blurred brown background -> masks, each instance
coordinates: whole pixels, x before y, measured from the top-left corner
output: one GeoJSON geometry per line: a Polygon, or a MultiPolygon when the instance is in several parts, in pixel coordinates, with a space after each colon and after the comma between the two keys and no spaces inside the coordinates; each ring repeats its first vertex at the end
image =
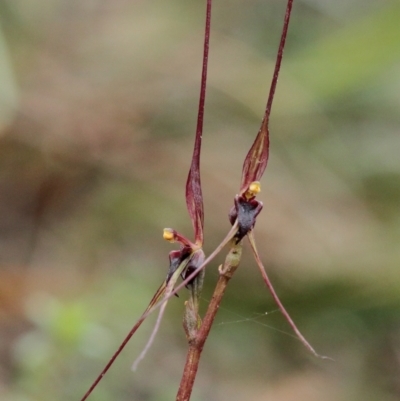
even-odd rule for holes
{"type": "MultiPolygon", "coordinates": [[[[166,273],[171,245],[162,240],[162,228],[172,227],[190,236],[192,231],[185,204],[184,189],[194,138],[200,77],[205,1],[163,0],[1,0],[0,11],[0,399],[8,401],[79,400],[145,307],[166,273]]],[[[400,135],[400,5],[399,1],[345,0],[296,0],[271,121],[271,154],[260,197],[265,206],[256,226],[258,245],[268,271],[284,304],[305,336],[320,353],[332,357],[336,362],[316,360],[294,337],[265,289],[247,246],[241,267],[233,280],[205,348],[192,401],[283,401],[400,400],[400,135]]],[[[216,1],[214,6],[202,166],[206,220],[206,253],[214,248],[229,229],[227,214],[239,186],[242,162],[259,127],[269,87],[285,6],[282,0],[216,1]]],[[[185,290],[180,297],[172,300],[155,344],[135,374],[129,368],[148,338],[155,317],[148,320],[92,396],[91,400],[169,401],[175,397],[185,357],[186,343],[181,323],[185,290]]],[[[207,269],[204,305],[210,297],[221,257],[207,269]]]]}

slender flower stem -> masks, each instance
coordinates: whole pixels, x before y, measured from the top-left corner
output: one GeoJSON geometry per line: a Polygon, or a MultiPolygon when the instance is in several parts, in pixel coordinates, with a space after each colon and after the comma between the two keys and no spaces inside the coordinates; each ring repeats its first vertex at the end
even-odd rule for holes
{"type": "Polygon", "coordinates": [[[175,401],[188,401],[190,398],[198,368],[199,363],[202,350],[207,339],[221,302],[228,284],[239,265],[241,257],[242,247],[241,243],[237,244],[233,242],[232,246],[225,260],[224,264],[220,266],[219,271],[220,275],[215,290],[200,328],[195,338],[189,341],[189,348],[183,374],[177,396],[175,401]]]}
{"type": "Polygon", "coordinates": [[[147,310],[140,318],[133,327],[119,347],[107,364],[96,379],[92,384],[81,400],[81,401],[85,401],[90,395],[95,388],[102,379],[114,362],[119,355],[125,347],[131,338],[140,326],[147,316],[147,310]]]}
{"type": "Polygon", "coordinates": [[[269,118],[275,93],[281,65],[287,35],[290,19],[293,1],[294,0],[288,0],[281,37],[275,66],[273,76],[271,83],[270,90],[267,102],[264,116],[263,121],[263,126],[264,124],[268,125],[269,118]]]}
{"type": "MultiPolygon", "coordinates": [[[[178,278],[187,265],[187,261],[183,261],[171,278],[169,284],[165,280],[156,292],[145,311],[138,320],[127,335],[93,383],[80,401],[85,401],[91,394],[108,371],[127,344],[149,314],[156,309],[160,307],[166,308],[166,300],[170,298],[175,283],[178,278]],[[163,296],[164,302],[159,301],[163,296]]],[[[162,316],[163,312],[161,310],[160,315],[162,316]]]]}
{"type": "Polygon", "coordinates": [[[249,151],[246,156],[243,166],[240,193],[242,195],[249,189],[249,185],[253,182],[258,181],[262,178],[268,162],[269,154],[269,121],[271,110],[276,88],[282,61],[284,48],[288,30],[293,1],[294,0],[288,0],[284,20],[275,66],[265,110],[261,125],[257,135],[249,151]]]}
{"type": "Polygon", "coordinates": [[[212,0],[207,0],[205,29],[203,55],[200,95],[198,111],[197,123],[194,148],[191,165],[188,176],[186,186],[186,200],[188,211],[192,221],[195,234],[195,241],[197,245],[202,245],[204,238],[203,230],[204,222],[204,212],[200,173],[200,156],[201,148],[204,117],[204,113],[206,94],[207,74],[210,36],[211,22],[211,16],[212,0]]]}
{"type": "Polygon", "coordinates": [[[201,79],[201,85],[199,105],[197,125],[196,133],[196,137],[202,135],[203,127],[204,114],[204,110],[206,94],[206,90],[207,72],[208,66],[209,44],[210,38],[211,18],[211,14],[212,0],[207,0],[206,19],[203,56],[202,74],[201,79]]]}

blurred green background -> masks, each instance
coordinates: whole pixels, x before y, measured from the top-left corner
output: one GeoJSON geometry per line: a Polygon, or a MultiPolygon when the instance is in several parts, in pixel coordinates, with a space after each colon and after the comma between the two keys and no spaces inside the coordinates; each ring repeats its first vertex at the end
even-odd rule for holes
{"type": "MultiPolygon", "coordinates": [[[[171,245],[162,240],[162,229],[169,226],[192,237],[192,230],[184,199],[184,187],[192,153],[198,101],[206,1],[162,0],[1,0],[0,11],[0,399],[7,401],[79,400],[147,304],[166,273],[171,245]]],[[[296,0],[271,120],[271,153],[260,196],[265,205],[255,230],[263,261],[281,299],[300,329],[319,353],[333,357],[334,362],[313,358],[296,338],[274,305],[246,245],[243,261],[230,286],[205,348],[192,401],[283,401],[400,400],[400,113],[400,2],[363,0],[296,0]]],[[[242,162],[258,130],[267,96],[285,8],[283,0],[216,1],[214,6],[202,162],[205,209],[205,251],[209,254],[229,230],[227,215],[240,183],[242,162]]],[[[129,368],[146,341],[154,323],[154,315],[143,326],[90,398],[94,401],[165,401],[175,399],[187,347],[181,323],[185,290],[171,300],[155,344],[135,374],[129,368]]],[[[204,306],[211,295],[223,254],[207,269],[204,306]]]]}

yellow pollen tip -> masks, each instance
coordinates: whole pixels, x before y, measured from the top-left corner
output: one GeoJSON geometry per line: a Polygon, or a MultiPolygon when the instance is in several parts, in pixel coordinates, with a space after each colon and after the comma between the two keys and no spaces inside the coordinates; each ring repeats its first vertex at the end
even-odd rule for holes
{"type": "Polygon", "coordinates": [[[173,241],[175,237],[173,230],[167,228],[163,230],[163,239],[169,241],[173,241]]]}
{"type": "Polygon", "coordinates": [[[261,186],[260,182],[256,181],[250,184],[248,191],[250,195],[254,196],[258,194],[261,190],[261,186]]]}

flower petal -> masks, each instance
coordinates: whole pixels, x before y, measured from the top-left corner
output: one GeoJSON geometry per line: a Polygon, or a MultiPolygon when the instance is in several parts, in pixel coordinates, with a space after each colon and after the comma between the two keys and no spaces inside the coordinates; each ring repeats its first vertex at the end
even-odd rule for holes
{"type": "Polygon", "coordinates": [[[189,214],[191,218],[195,234],[195,241],[197,245],[203,245],[204,212],[203,201],[200,177],[200,157],[204,115],[204,110],[206,91],[207,74],[209,47],[211,20],[211,6],[212,0],[207,0],[206,17],[202,71],[200,97],[195,142],[191,166],[186,185],[186,201],[189,214]]]}
{"type": "Polygon", "coordinates": [[[240,195],[243,195],[248,189],[251,183],[260,180],[266,168],[269,155],[269,135],[268,122],[265,118],[255,140],[246,157],[243,165],[241,186],[240,189],[240,195]]]}

